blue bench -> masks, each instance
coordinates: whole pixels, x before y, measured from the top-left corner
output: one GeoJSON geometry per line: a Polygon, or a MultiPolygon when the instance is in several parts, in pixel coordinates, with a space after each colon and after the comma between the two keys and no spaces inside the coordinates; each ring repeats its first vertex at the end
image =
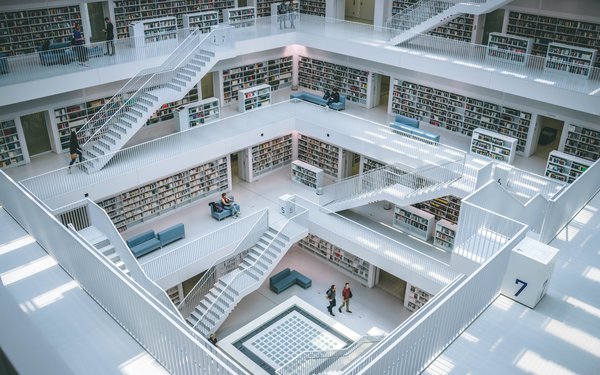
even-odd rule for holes
{"type": "Polygon", "coordinates": [[[419,128],[419,121],[415,119],[402,115],[396,115],[395,120],[394,122],[403,125],[409,126],[415,128],[419,128]]]}
{"type": "Polygon", "coordinates": [[[432,133],[419,129],[419,121],[402,115],[397,115],[394,122],[390,123],[390,127],[401,132],[402,134],[421,141],[428,143],[439,143],[440,135],[432,133]]]}
{"type": "MultiPolygon", "coordinates": [[[[306,101],[315,104],[323,106],[327,105],[327,100],[318,95],[302,91],[290,94],[290,99],[297,99],[306,101]]],[[[345,95],[340,94],[340,98],[339,102],[330,103],[329,108],[336,110],[344,110],[345,108],[346,99],[345,95]]]]}
{"type": "Polygon", "coordinates": [[[294,270],[289,270],[291,269],[287,268],[272,276],[269,281],[270,287],[272,291],[278,294],[282,292],[288,288],[296,284],[300,286],[305,289],[309,288],[312,284],[312,280],[309,278],[294,270]]]}
{"type": "Polygon", "coordinates": [[[6,53],[0,53],[0,74],[5,74],[9,73],[8,56],[8,54],[6,53]]]}
{"type": "MultiPolygon", "coordinates": [[[[207,205],[209,205],[212,217],[217,220],[220,221],[230,216],[232,216],[233,212],[230,208],[222,207],[221,202],[211,202],[207,205]],[[220,212],[217,208],[217,204],[218,205],[220,206],[222,210],[220,212]]],[[[239,213],[240,209],[240,208],[239,204],[235,203],[234,203],[239,213]]]]}
{"type": "Polygon", "coordinates": [[[173,242],[185,237],[185,233],[184,224],[179,223],[157,233],[157,237],[160,242],[162,247],[163,247],[173,242]]]}
{"type": "Polygon", "coordinates": [[[149,230],[133,237],[127,240],[127,244],[130,249],[135,257],[138,258],[144,255],[161,248],[161,243],[155,234],[154,230],[149,230]]]}

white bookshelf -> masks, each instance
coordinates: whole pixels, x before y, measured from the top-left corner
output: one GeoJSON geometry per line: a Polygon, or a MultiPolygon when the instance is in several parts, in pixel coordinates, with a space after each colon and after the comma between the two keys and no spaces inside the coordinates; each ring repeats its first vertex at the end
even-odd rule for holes
{"type": "Polygon", "coordinates": [[[363,155],[360,156],[360,161],[359,172],[360,174],[368,172],[372,170],[381,168],[385,166],[385,164],[379,161],[366,157],[363,155]]]}
{"type": "Polygon", "coordinates": [[[375,286],[374,277],[375,269],[373,265],[366,261],[344,250],[313,234],[310,234],[298,242],[298,245],[307,252],[327,261],[330,264],[340,268],[343,272],[359,281],[361,284],[371,288],[375,286]]]}
{"type": "Polygon", "coordinates": [[[322,169],[325,174],[335,179],[341,178],[341,170],[343,154],[343,150],[337,146],[299,133],[297,147],[299,160],[316,167],[322,169]]]}
{"type": "Polygon", "coordinates": [[[419,309],[427,302],[433,297],[433,295],[407,282],[404,302],[404,306],[412,312],[413,312],[419,309]]]}
{"type": "Polygon", "coordinates": [[[310,15],[325,17],[326,15],[327,0],[303,0],[299,1],[299,5],[300,13],[310,15]]]}
{"type": "Polygon", "coordinates": [[[287,165],[291,164],[293,157],[293,138],[291,133],[248,148],[244,149],[238,153],[238,176],[245,181],[252,182],[258,178],[287,165]]]}
{"type": "Polygon", "coordinates": [[[434,236],[434,245],[444,250],[451,252],[454,245],[454,241],[456,237],[456,234],[458,227],[455,223],[452,223],[444,219],[437,221],[434,236]]]}
{"type": "Polygon", "coordinates": [[[227,23],[236,28],[245,27],[255,26],[256,20],[256,11],[255,7],[249,6],[241,7],[223,10],[223,22],[227,23]]]}
{"type": "Polygon", "coordinates": [[[187,14],[182,14],[183,28],[199,28],[202,33],[208,33],[211,31],[211,27],[217,25],[219,21],[218,11],[205,11],[207,12],[202,12],[187,14]]]}
{"type": "Polygon", "coordinates": [[[592,161],[597,161],[600,157],[600,131],[573,124],[570,124],[568,130],[564,148],[565,153],[580,157],[592,161]]]}
{"type": "Polygon", "coordinates": [[[458,223],[461,204],[461,198],[451,195],[440,197],[434,199],[421,202],[413,205],[415,207],[435,215],[435,220],[445,220],[455,224],[458,223]]]}
{"type": "Polygon", "coordinates": [[[323,182],[324,173],[322,169],[301,161],[300,160],[296,160],[291,163],[291,177],[292,181],[302,184],[315,189],[319,188],[323,186],[323,182]]]}
{"type": "Polygon", "coordinates": [[[549,43],[545,64],[545,69],[565,73],[572,74],[576,76],[589,77],[593,67],[596,60],[596,55],[597,51],[594,49],[575,46],[558,43],[549,43]]]}
{"type": "Polygon", "coordinates": [[[207,196],[230,190],[231,185],[230,162],[229,155],[214,160],[129,190],[97,202],[100,207],[104,209],[117,229],[122,232],[134,226],[172,210],[192,203],[207,196]]]}
{"type": "Polygon", "coordinates": [[[213,97],[179,107],[175,111],[175,117],[178,131],[182,131],[193,127],[198,126],[217,120],[220,116],[220,108],[219,99],[213,97]]]}
{"type": "Polygon", "coordinates": [[[411,206],[402,207],[396,206],[394,210],[394,215],[393,226],[403,230],[421,239],[426,241],[430,239],[433,233],[435,221],[434,215],[425,211],[416,208],[411,206]]]}
{"type": "Polygon", "coordinates": [[[198,90],[196,85],[181,99],[176,101],[163,104],[156,112],[152,114],[148,120],[147,119],[146,125],[149,125],[174,118],[176,110],[180,107],[198,101],[198,90]]]}
{"type": "Polygon", "coordinates": [[[271,103],[271,86],[268,84],[264,84],[255,86],[244,89],[238,90],[238,112],[244,112],[262,107],[267,106],[271,103]]]}
{"type": "Polygon", "coordinates": [[[528,55],[531,53],[533,42],[532,38],[523,37],[500,33],[493,32],[489,34],[488,45],[486,52],[486,58],[509,62],[521,65],[527,65],[528,55]]]}
{"type": "Polygon", "coordinates": [[[513,163],[516,151],[517,140],[514,138],[502,135],[483,129],[474,129],[471,141],[470,152],[476,154],[491,158],[492,159],[511,164],[513,163]]]}
{"type": "Polygon", "coordinates": [[[177,37],[177,19],[171,16],[132,22],[129,26],[129,34],[135,39],[131,40],[135,47],[143,47],[145,44],[161,42],[176,41],[177,37]]]}
{"type": "Polygon", "coordinates": [[[25,160],[15,120],[11,119],[9,120],[0,121],[0,168],[17,166],[25,163],[25,160]]]}
{"type": "Polygon", "coordinates": [[[576,156],[570,155],[560,151],[554,150],[549,154],[546,167],[545,175],[548,177],[569,183],[573,182],[584,172],[590,167],[593,162],[576,156]]]}
{"type": "Polygon", "coordinates": [[[170,299],[176,307],[179,303],[180,303],[183,298],[183,288],[181,283],[166,290],[166,292],[170,299]]]}

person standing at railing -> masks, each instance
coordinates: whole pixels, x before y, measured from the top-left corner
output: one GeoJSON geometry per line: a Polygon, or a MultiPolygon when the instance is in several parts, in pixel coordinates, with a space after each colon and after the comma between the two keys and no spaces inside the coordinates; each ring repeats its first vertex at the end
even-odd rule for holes
{"type": "Polygon", "coordinates": [[[277,7],[278,20],[279,22],[280,29],[285,28],[287,28],[287,7],[285,3],[286,2],[281,2],[277,7]],[[282,26],[283,23],[283,28],[282,26]]]}
{"type": "Polygon", "coordinates": [[[294,20],[296,14],[295,13],[295,6],[293,0],[290,0],[287,6],[287,10],[288,16],[290,23],[290,28],[295,29],[294,20]]]}
{"type": "Polygon", "coordinates": [[[78,156],[79,158],[79,163],[83,162],[84,158],[83,158],[81,149],[78,140],[76,132],[73,130],[70,135],[69,149],[71,160],[71,161],[68,168],[70,174],[71,172],[71,168],[72,164],[74,164],[77,159],[78,156]]]}
{"type": "Polygon", "coordinates": [[[80,29],[80,25],[76,23],[74,27],[73,34],[72,45],[77,58],[81,65],[85,65],[84,62],[88,61],[87,54],[87,50],[84,45],[85,41],[84,37],[80,29]]]}
{"type": "Polygon", "coordinates": [[[111,56],[115,54],[115,49],[113,39],[114,41],[114,26],[108,17],[104,18],[105,24],[105,29],[103,29],[103,33],[104,31],[106,35],[106,42],[107,50],[106,55],[111,55],[111,56]],[[112,53],[111,51],[112,48],[112,53]]]}

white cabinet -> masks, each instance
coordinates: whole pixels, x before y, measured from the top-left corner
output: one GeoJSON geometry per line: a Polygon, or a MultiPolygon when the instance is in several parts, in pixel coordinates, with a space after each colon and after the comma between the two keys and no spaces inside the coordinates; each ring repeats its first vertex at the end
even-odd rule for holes
{"type": "Polygon", "coordinates": [[[505,61],[521,65],[527,64],[527,57],[531,52],[533,41],[531,38],[516,36],[494,32],[489,34],[488,47],[486,51],[486,57],[498,60],[505,61]]]}
{"type": "Polygon", "coordinates": [[[545,69],[555,71],[586,77],[590,75],[593,66],[596,59],[597,50],[593,49],[574,46],[558,43],[549,43],[545,64],[545,69]]]}
{"type": "Polygon", "coordinates": [[[187,14],[183,14],[183,28],[199,28],[202,33],[208,33],[211,31],[211,27],[218,24],[219,19],[217,11],[206,11],[208,12],[203,12],[187,14]]]}
{"type": "Polygon", "coordinates": [[[135,47],[142,47],[148,43],[165,42],[171,41],[176,43],[177,35],[177,19],[174,17],[165,17],[161,18],[151,19],[133,22],[129,26],[129,33],[133,38],[132,42],[135,47]]]}
{"type": "Polygon", "coordinates": [[[499,134],[483,129],[474,129],[471,143],[470,152],[494,159],[495,160],[512,164],[516,153],[517,139],[499,134]]]}
{"type": "Polygon", "coordinates": [[[244,89],[238,90],[238,108],[239,112],[244,112],[269,105],[271,101],[271,86],[267,84],[263,84],[257,86],[251,87],[244,89]]]}
{"type": "Polygon", "coordinates": [[[393,226],[403,230],[423,240],[427,241],[432,236],[435,220],[435,216],[432,214],[411,206],[402,207],[396,206],[394,212],[393,226]]]}
{"type": "Polygon", "coordinates": [[[573,182],[584,172],[589,168],[592,163],[591,161],[584,159],[558,151],[554,150],[549,155],[546,167],[545,175],[548,177],[569,183],[573,182]]]}
{"type": "Polygon", "coordinates": [[[434,245],[444,250],[448,251],[452,251],[453,246],[455,237],[456,237],[457,225],[446,220],[442,219],[437,222],[435,231],[434,240],[434,245]]]}
{"type": "Polygon", "coordinates": [[[254,7],[249,6],[245,7],[241,7],[223,10],[223,22],[231,25],[237,28],[242,27],[247,27],[255,25],[256,15],[256,11],[254,7]]]}
{"type": "Polygon", "coordinates": [[[407,309],[413,312],[421,308],[433,295],[407,282],[405,294],[404,305],[407,309]]]}
{"type": "Polygon", "coordinates": [[[176,123],[178,132],[213,121],[220,117],[220,110],[219,99],[215,98],[208,98],[201,101],[179,107],[175,112],[176,123]]]}
{"type": "Polygon", "coordinates": [[[319,188],[323,186],[323,179],[324,173],[322,169],[318,168],[306,163],[298,160],[292,162],[291,171],[291,175],[292,181],[294,181],[315,189],[319,188]]]}

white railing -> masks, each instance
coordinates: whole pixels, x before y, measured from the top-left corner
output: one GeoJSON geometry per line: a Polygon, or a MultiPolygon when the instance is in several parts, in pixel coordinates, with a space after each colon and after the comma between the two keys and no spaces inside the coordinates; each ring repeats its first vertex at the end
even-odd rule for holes
{"type": "Polygon", "coordinates": [[[241,261],[237,261],[227,267],[221,267],[224,263],[231,259],[235,259],[239,254],[245,251],[255,244],[269,227],[269,223],[268,210],[266,209],[254,214],[252,220],[248,220],[247,223],[253,223],[252,227],[242,231],[237,224],[234,228],[226,228],[227,232],[222,229],[214,233],[222,239],[232,235],[230,233],[243,233],[245,234],[232,251],[216,260],[212,264],[204,273],[200,279],[194,286],[177,307],[182,316],[186,319],[208,293],[220,277],[236,268],[241,261]]]}
{"type": "Polygon", "coordinates": [[[83,199],[53,210],[47,207],[46,208],[64,225],[72,224],[76,231],[81,230],[90,226],[90,214],[88,208],[88,199],[83,199]]]}
{"type": "Polygon", "coordinates": [[[0,171],[0,204],[52,256],[107,313],[170,373],[185,374],[247,374],[244,370],[209,344],[206,340],[199,339],[185,329],[171,316],[160,309],[157,302],[144,295],[127,276],[111,267],[108,261],[87,243],[81,241],[31,197],[0,171]]]}
{"type": "Polygon", "coordinates": [[[439,0],[422,0],[406,8],[401,12],[394,15],[386,22],[387,28],[395,34],[408,30],[432,18],[437,15],[442,13],[449,9],[457,3],[455,1],[439,0]]]}
{"type": "Polygon", "coordinates": [[[506,163],[500,163],[494,162],[493,179],[497,181],[504,189],[514,195],[522,202],[526,202],[532,199],[538,194],[548,200],[555,196],[567,183],[562,182],[519,169],[506,163]]]}
{"type": "MultiPolygon", "coordinates": [[[[410,317],[366,355],[362,357],[343,374],[383,374],[392,369],[394,374],[419,374],[441,353],[498,297],[505,272],[512,250],[526,235],[527,227],[523,224],[512,227],[516,230],[508,235],[509,241],[469,277],[459,276],[442,291],[436,295],[410,317]]],[[[492,224],[483,222],[483,226],[492,224]]]]}

